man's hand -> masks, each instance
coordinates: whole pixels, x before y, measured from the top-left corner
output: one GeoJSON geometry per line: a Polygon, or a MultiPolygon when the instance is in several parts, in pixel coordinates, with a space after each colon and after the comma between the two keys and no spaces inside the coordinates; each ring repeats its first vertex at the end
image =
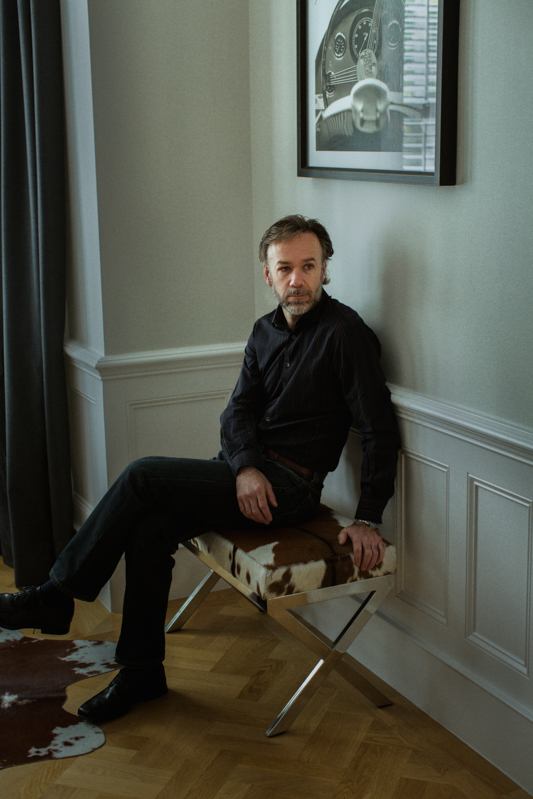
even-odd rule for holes
{"type": "Polygon", "coordinates": [[[273,520],[269,505],[277,508],[277,501],[271,484],[264,474],[255,467],[249,466],[239,469],[236,480],[237,499],[241,513],[248,519],[267,525],[273,520]]]}
{"type": "Polygon", "coordinates": [[[359,522],[355,522],[351,525],[342,529],[338,536],[338,540],[340,544],[344,544],[350,538],[353,545],[354,559],[355,565],[363,571],[369,570],[380,564],[385,554],[385,545],[379,531],[359,522]]]}

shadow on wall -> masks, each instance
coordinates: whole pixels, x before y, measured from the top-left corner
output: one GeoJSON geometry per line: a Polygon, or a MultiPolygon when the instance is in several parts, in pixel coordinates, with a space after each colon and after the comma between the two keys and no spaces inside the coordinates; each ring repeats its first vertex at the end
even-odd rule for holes
{"type": "Polygon", "coordinates": [[[405,230],[390,230],[380,243],[380,273],[377,289],[376,317],[381,320],[382,327],[376,331],[380,337],[383,349],[382,366],[389,383],[393,383],[414,390],[423,391],[425,385],[432,384],[434,374],[438,369],[438,350],[433,351],[429,345],[434,334],[432,318],[434,307],[440,300],[431,296],[427,256],[426,238],[422,230],[410,231],[410,241],[415,242],[408,246],[401,240],[405,238],[405,230]]]}

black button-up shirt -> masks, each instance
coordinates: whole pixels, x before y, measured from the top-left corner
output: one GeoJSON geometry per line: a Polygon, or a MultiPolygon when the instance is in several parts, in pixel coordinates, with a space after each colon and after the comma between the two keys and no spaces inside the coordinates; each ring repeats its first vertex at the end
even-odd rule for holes
{"type": "Polygon", "coordinates": [[[291,332],[281,307],[256,321],[246,348],[242,371],[230,401],[221,418],[221,438],[223,450],[235,476],[242,466],[264,467],[263,448],[271,449],[300,465],[318,472],[328,472],[336,469],[353,420],[362,438],[361,494],[355,518],[380,522],[383,510],[394,489],[399,433],[388,389],[379,364],[380,345],[376,336],[356,312],[324,293],[317,306],[300,317],[291,332]]]}

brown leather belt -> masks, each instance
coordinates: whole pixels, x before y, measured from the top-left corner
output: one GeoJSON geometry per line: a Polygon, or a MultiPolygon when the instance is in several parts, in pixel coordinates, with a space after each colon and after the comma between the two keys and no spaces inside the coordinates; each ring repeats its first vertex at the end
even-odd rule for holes
{"type": "MultiPolygon", "coordinates": [[[[279,461],[307,477],[313,478],[315,474],[313,470],[299,465],[289,459],[270,449],[265,449],[263,454],[268,458],[274,461],[279,461]]],[[[316,473],[322,482],[323,482],[328,472],[324,473],[316,473]]]]}

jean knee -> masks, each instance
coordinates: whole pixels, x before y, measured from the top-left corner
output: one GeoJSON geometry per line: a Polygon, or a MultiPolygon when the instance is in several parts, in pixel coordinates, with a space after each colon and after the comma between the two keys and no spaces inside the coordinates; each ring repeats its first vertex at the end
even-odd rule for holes
{"type": "Polygon", "coordinates": [[[136,489],[142,487],[152,468],[150,468],[154,458],[150,457],[144,457],[131,462],[122,472],[119,479],[136,489]]]}

